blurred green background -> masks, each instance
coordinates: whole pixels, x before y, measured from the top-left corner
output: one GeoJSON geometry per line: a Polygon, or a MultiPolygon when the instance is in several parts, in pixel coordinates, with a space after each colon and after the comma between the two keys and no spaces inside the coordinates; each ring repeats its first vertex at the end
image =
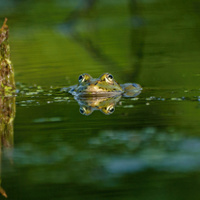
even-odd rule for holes
{"type": "Polygon", "coordinates": [[[2,0],[0,4],[0,15],[2,23],[5,16],[9,19],[8,23],[10,27],[10,42],[12,49],[12,59],[14,64],[17,81],[33,84],[34,83],[45,85],[63,84],[68,85],[68,81],[75,83],[79,74],[83,72],[91,73],[94,77],[98,76],[106,71],[112,73],[117,79],[133,81],[137,80],[143,85],[150,87],[167,87],[198,88],[199,80],[199,54],[200,50],[199,31],[199,23],[200,19],[199,10],[199,2],[196,0],[189,1],[180,0],[173,1],[167,0],[161,1],[143,0],[139,1],[133,0],[100,1],[96,0],[56,1],[45,1],[2,0]]]}

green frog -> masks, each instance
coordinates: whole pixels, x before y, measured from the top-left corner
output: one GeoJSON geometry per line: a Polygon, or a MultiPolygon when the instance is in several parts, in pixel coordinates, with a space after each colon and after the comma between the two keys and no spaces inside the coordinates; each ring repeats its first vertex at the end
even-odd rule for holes
{"type": "Polygon", "coordinates": [[[99,78],[96,79],[86,73],[79,75],[79,81],[78,85],[75,85],[68,88],[68,92],[75,96],[112,96],[121,95],[127,97],[134,97],[141,93],[142,88],[139,84],[135,83],[132,83],[120,84],[115,81],[113,75],[106,73],[102,74],[99,78]]]}

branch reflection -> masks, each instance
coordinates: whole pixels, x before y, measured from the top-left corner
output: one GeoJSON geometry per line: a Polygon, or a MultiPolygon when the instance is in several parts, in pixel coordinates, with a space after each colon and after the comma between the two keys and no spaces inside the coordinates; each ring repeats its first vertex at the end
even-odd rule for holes
{"type": "MultiPolygon", "coordinates": [[[[0,97],[0,134],[1,138],[0,142],[0,156],[2,155],[2,147],[7,157],[10,161],[12,164],[12,151],[13,149],[14,127],[13,123],[14,121],[16,109],[15,102],[15,97],[0,97]]],[[[7,197],[7,195],[4,189],[2,188],[1,183],[2,183],[1,178],[1,171],[2,161],[1,156],[0,159],[0,193],[5,197],[7,197]]]]}

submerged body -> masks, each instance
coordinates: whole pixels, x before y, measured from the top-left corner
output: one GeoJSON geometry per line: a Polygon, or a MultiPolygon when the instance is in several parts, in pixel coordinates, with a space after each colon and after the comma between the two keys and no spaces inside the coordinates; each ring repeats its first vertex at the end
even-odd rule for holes
{"type": "Polygon", "coordinates": [[[111,74],[107,73],[102,74],[99,78],[95,79],[90,76],[90,75],[85,73],[79,76],[79,84],[70,87],[69,93],[76,96],[110,96],[121,95],[129,97],[133,97],[138,95],[141,92],[142,88],[139,84],[133,83],[120,84],[116,82],[111,74]]]}

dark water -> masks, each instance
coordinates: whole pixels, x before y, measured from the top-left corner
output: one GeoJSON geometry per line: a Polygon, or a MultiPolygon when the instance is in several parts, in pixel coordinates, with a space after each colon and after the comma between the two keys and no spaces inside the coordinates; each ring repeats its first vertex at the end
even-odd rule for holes
{"type": "Polygon", "coordinates": [[[136,199],[141,200],[152,199],[157,200],[174,199],[199,199],[200,173],[200,66],[200,3],[196,0],[189,1],[171,0],[158,1],[154,0],[131,1],[125,0],[99,1],[95,0],[59,1],[2,1],[0,3],[0,18],[3,24],[3,18],[7,17],[10,30],[11,55],[15,70],[15,77],[18,84],[18,94],[15,100],[16,106],[16,114],[14,124],[13,148],[3,148],[1,162],[1,184],[10,199],[136,199]],[[89,117],[79,114],[79,106],[70,94],[60,93],[58,88],[72,85],[77,83],[79,74],[86,72],[96,77],[105,72],[111,72],[119,83],[132,82],[140,83],[144,88],[141,94],[135,98],[121,98],[115,108],[115,112],[110,115],[105,115],[99,111],[94,111],[89,117]]]}

